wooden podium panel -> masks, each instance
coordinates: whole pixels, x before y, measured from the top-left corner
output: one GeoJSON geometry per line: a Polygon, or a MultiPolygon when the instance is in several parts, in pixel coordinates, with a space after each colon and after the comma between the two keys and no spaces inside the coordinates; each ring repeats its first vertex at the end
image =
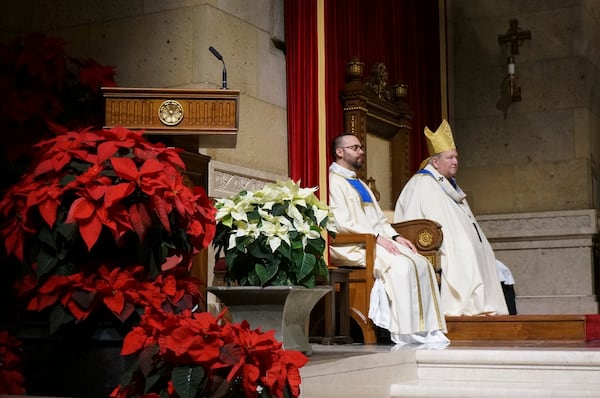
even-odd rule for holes
{"type": "Polygon", "coordinates": [[[199,147],[211,147],[228,148],[236,146],[239,123],[239,90],[172,89],[168,88],[143,88],[105,87],[101,90],[105,99],[105,128],[121,126],[134,130],[144,130],[145,134],[162,136],[160,140],[196,153],[199,147]]]}

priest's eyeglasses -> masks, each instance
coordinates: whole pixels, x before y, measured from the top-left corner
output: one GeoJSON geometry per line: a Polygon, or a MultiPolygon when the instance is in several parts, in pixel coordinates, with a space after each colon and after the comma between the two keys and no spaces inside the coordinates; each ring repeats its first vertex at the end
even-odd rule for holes
{"type": "Polygon", "coordinates": [[[363,150],[364,152],[365,147],[362,145],[352,145],[350,146],[346,146],[342,148],[350,149],[355,152],[359,151],[357,150],[363,150]]]}

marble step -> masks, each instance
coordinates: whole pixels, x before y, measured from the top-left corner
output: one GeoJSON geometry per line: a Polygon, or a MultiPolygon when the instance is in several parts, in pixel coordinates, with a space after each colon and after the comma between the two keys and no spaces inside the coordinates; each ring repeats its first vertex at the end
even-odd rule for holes
{"type": "Polygon", "coordinates": [[[459,349],[432,351],[416,351],[417,371],[417,381],[393,383],[390,388],[391,398],[460,397],[464,398],[487,397],[545,397],[549,398],[564,397],[600,397],[600,350],[579,350],[575,348],[524,348],[512,349],[508,347],[501,349],[459,349]]]}
{"type": "Polygon", "coordinates": [[[414,350],[391,352],[389,347],[382,347],[386,352],[369,352],[373,347],[363,346],[365,351],[361,351],[361,347],[351,347],[357,351],[349,353],[344,353],[344,346],[315,347],[315,353],[309,360],[309,364],[300,369],[302,380],[300,398],[365,398],[390,398],[390,386],[394,383],[413,381],[417,379],[417,370],[414,350]],[[332,349],[329,355],[323,354],[321,350],[332,349]],[[316,359],[320,355],[324,355],[326,359],[316,359]],[[334,351],[339,350],[338,356],[334,351]]]}
{"type": "Polygon", "coordinates": [[[410,384],[395,384],[390,387],[390,398],[504,398],[508,397],[519,398],[597,398],[600,393],[597,386],[591,385],[574,386],[573,384],[521,383],[473,382],[466,383],[462,381],[458,382],[448,382],[421,381],[410,384]]]}

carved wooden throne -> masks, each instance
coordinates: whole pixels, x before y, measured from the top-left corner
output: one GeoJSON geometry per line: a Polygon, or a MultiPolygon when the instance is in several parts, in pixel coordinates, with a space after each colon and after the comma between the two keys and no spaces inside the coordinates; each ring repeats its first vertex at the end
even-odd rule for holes
{"type": "Polygon", "coordinates": [[[390,166],[391,176],[376,176],[377,183],[381,186],[390,184],[391,188],[391,198],[397,198],[402,188],[412,174],[410,167],[410,141],[412,113],[406,101],[407,86],[403,84],[390,84],[387,69],[383,63],[374,63],[367,78],[363,77],[364,64],[357,59],[352,59],[346,66],[346,84],[340,94],[343,110],[345,132],[354,134],[359,138],[365,147],[365,161],[363,167],[358,176],[369,184],[373,191],[377,195],[373,177],[368,168],[368,156],[370,156],[367,137],[369,135],[389,141],[390,145],[390,166]]]}

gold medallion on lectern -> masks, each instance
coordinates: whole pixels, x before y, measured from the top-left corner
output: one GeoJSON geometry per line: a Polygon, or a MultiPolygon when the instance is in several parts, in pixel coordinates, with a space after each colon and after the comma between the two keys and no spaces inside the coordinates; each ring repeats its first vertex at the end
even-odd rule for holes
{"type": "Polygon", "coordinates": [[[176,125],[182,121],[184,116],[182,107],[180,103],[174,100],[166,100],[159,106],[158,113],[159,119],[163,124],[168,126],[172,126],[176,125]]]}

